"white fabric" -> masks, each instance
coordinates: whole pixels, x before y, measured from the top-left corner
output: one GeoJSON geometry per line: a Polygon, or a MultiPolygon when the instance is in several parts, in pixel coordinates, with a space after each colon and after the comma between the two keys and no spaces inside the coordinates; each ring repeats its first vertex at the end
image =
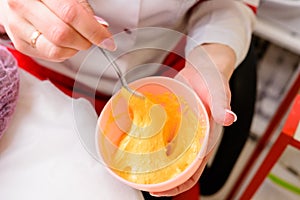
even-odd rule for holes
{"type": "MultiPolygon", "coordinates": [[[[112,0],[108,1],[98,0],[89,1],[95,12],[95,14],[105,19],[110,24],[109,29],[114,35],[118,49],[113,56],[119,59],[117,61],[125,71],[138,67],[142,64],[147,63],[161,63],[167,52],[165,51],[171,51],[181,38],[172,35],[168,30],[177,30],[190,35],[191,39],[188,43],[186,54],[197,45],[209,42],[218,42],[230,46],[236,54],[237,58],[236,66],[243,60],[247,52],[250,41],[254,18],[254,13],[240,0],[229,0],[231,1],[217,0],[205,1],[192,13],[191,18],[194,20],[188,25],[184,18],[190,8],[198,2],[197,0],[136,0],[130,3],[126,0],[112,0]],[[143,31],[142,27],[161,27],[160,32],[153,28],[153,31],[143,31]],[[164,51],[149,51],[149,48],[160,49],[164,51]],[[140,49],[148,49],[142,52],[140,49]],[[123,31],[129,28],[129,31],[123,31]]],[[[93,88],[97,87],[101,92],[111,93],[115,85],[117,78],[116,74],[105,64],[100,65],[99,63],[107,63],[100,53],[91,48],[90,50],[81,52],[72,58],[62,63],[50,63],[39,61],[42,64],[54,70],[73,78],[80,74],[77,80],[84,83],[93,88]],[[101,84],[97,84],[101,78],[101,84]]],[[[148,76],[153,74],[157,70],[157,65],[148,67],[143,70],[143,76],[148,76]]]]}
{"type": "Polygon", "coordinates": [[[21,83],[20,94],[15,114],[9,128],[0,142],[0,199],[7,200],[18,200],[22,199],[39,200],[82,200],[143,199],[141,193],[121,183],[108,174],[104,166],[97,162],[89,155],[80,142],[77,132],[79,124],[79,129],[84,129],[92,135],[95,127],[97,116],[91,105],[85,100],[81,99],[75,101],[76,105],[80,105],[82,109],[77,110],[73,106],[72,99],[68,97],[55,88],[49,81],[39,81],[21,70],[21,83]],[[74,110],[80,117],[80,124],[74,122],[74,110]]]}
{"type": "MultiPolygon", "coordinates": [[[[237,60],[236,65],[240,64],[247,54],[250,43],[250,39],[252,34],[252,30],[254,25],[254,18],[253,11],[246,6],[242,3],[237,1],[208,1],[198,6],[191,19],[189,24],[190,36],[195,40],[197,44],[210,43],[219,43],[227,45],[233,49],[236,55],[237,60]]],[[[187,50],[188,52],[195,47],[195,43],[193,44],[187,43],[187,50]]]]}

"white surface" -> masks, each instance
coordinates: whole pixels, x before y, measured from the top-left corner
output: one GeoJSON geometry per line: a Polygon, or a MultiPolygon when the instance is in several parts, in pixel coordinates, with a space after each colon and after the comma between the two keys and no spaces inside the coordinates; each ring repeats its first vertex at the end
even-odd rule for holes
{"type": "Polygon", "coordinates": [[[264,19],[258,19],[255,27],[254,34],[267,40],[268,40],[273,43],[289,50],[299,55],[300,53],[300,36],[288,31],[288,30],[276,26],[264,19]]]}
{"type": "MultiPolygon", "coordinates": [[[[253,200],[262,200],[266,199],[279,200],[283,199],[290,200],[299,200],[299,194],[297,194],[273,182],[268,178],[266,178],[253,197],[253,200]]],[[[281,165],[278,161],[272,169],[271,172],[272,173],[283,180],[297,187],[300,187],[300,179],[289,172],[283,167],[281,165]]],[[[294,157],[295,160],[298,157],[294,157]]]]}
{"type": "Polygon", "coordinates": [[[263,57],[259,60],[257,68],[258,76],[257,85],[258,83],[254,118],[251,126],[251,130],[255,135],[260,136],[264,133],[269,121],[275,112],[283,98],[288,89],[295,78],[300,69],[299,64],[299,56],[284,49],[274,44],[270,44],[266,50],[263,57]],[[298,66],[297,70],[294,66],[298,66]]]}
{"type": "Polygon", "coordinates": [[[300,34],[300,17],[299,13],[300,7],[300,1],[298,0],[261,0],[260,6],[259,6],[257,14],[260,18],[263,18],[268,20],[277,26],[288,31],[293,32],[296,34],[300,34]]]}
{"type": "Polygon", "coordinates": [[[300,0],[261,0],[257,15],[258,17],[257,22],[255,28],[255,34],[274,43],[291,51],[299,55],[300,53],[300,7],[300,0]]]}
{"type": "MultiPolygon", "coordinates": [[[[78,124],[74,123],[73,106],[72,99],[66,96],[55,88],[50,82],[46,81],[42,82],[36,79],[22,71],[20,94],[15,114],[8,130],[0,142],[0,199],[7,200],[18,200],[22,199],[39,200],[69,200],[138,199],[143,199],[141,193],[120,183],[108,174],[104,166],[94,160],[83,147],[76,132],[78,129],[78,124]]],[[[76,110],[77,116],[82,116],[80,125],[87,131],[93,131],[97,116],[88,102],[84,100],[75,100],[78,106],[80,103],[82,109],[76,110]]]]}

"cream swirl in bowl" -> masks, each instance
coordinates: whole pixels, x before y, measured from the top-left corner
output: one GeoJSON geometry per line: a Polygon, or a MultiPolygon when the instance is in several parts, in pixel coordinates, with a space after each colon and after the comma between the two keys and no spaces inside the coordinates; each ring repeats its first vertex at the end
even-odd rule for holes
{"type": "Polygon", "coordinates": [[[134,96],[128,94],[122,90],[115,94],[106,105],[99,117],[96,137],[98,152],[111,174],[132,187],[142,190],[153,192],[164,191],[175,187],[181,184],[193,175],[201,163],[205,155],[207,146],[209,130],[209,123],[206,111],[201,101],[195,93],[188,87],[176,80],[165,77],[147,77],[131,83],[131,87],[142,93],[146,96],[147,100],[141,100],[134,96]]]}

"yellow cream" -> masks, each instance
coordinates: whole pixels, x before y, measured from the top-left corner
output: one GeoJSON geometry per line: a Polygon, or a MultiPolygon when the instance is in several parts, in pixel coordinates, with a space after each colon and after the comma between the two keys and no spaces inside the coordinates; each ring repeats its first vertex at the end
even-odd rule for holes
{"type": "MultiPolygon", "coordinates": [[[[206,128],[204,121],[199,120],[192,110],[188,109],[186,102],[169,92],[158,94],[143,93],[148,98],[142,99],[133,95],[129,96],[123,92],[128,100],[129,114],[132,124],[130,129],[127,133],[123,133],[120,138],[112,143],[119,147],[110,158],[110,165],[113,171],[125,179],[132,182],[143,184],[151,184],[163,182],[179,174],[183,171],[192,163],[199,153],[206,128]]],[[[113,123],[115,117],[111,111],[107,124],[113,123]]],[[[108,128],[104,128],[104,135],[109,132],[108,128]]]]}

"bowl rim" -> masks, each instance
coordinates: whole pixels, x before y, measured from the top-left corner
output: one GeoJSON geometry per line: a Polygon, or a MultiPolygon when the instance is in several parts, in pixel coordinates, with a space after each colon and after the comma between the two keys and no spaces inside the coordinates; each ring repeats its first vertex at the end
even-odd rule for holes
{"type": "Polygon", "coordinates": [[[147,184],[143,184],[132,182],[128,180],[123,178],[115,173],[104,161],[99,149],[98,136],[100,126],[99,126],[101,118],[103,117],[103,112],[110,104],[112,100],[119,92],[119,90],[113,95],[105,105],[102,110],[97,120],[95,136],[96,150],[97,156],[99,156],[101,162],[112,176],[116,178],[122,182],[135,188],[153,192],[157,192],[164,191],[174,188],[180,185],[189,179],[195,173],[204,157],[206,156],[205,153],[208,147],[208,141],[210,130],[210,122],[208,114],[206,109],[202,101],[195,91],[191,88],[185,84],[173,78],[162,76],[152,76],[148,77],[144,77],[129,83],[129,85],[133,84],[137,84],[141,81],[145,81],[152,80],[150,81],[161,79],[176,82],[174,83],[179,84],[188,90],[193,96],[197,102],[204,112],[200,114],[204,115],[206,128],[204,134],[205,134],[203,139],[202,146],[199,152],[196,157],[189,166],[184,169],[181,173],[175,176],[168,180],[159,183],[147,184]],[[176,185],[171,185],[176,181],[176,185]],[[188,175],[185,173],[189,173],[188,175]],[[201,155],[201,157],[198,156],[201,155]]]}

